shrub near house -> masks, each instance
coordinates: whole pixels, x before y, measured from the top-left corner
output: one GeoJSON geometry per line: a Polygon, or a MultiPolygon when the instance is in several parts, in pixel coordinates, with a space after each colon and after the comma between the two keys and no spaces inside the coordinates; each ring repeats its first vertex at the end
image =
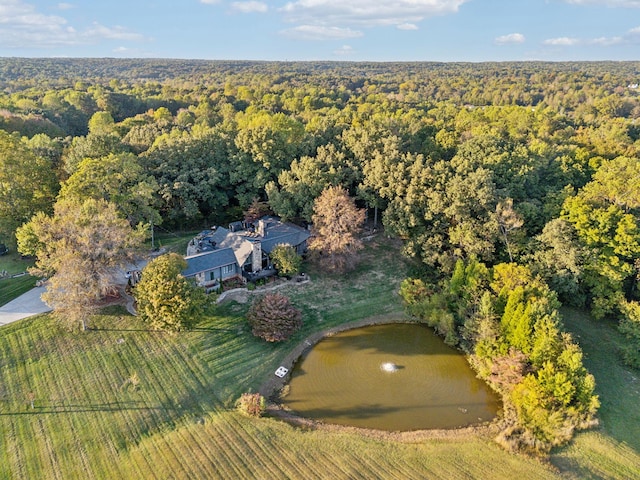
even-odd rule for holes
{"type": "Polygon", "coordinates": [[[143,270],[141,279],[135,288],[134,293],[137,303],[137,309],[142,320],[150,324],[153,329],[175,332],[190,329],[203,313],[207,298],[202,289],[194,285],[180,273],[187,266],[185,261],[179,254],[171,253],[159,257],[151,261],[143,270]]]}

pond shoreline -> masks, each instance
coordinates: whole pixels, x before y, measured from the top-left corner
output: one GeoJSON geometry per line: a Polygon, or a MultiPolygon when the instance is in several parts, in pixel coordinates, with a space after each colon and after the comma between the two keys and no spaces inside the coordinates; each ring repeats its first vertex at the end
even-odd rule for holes
{"type": "Polygon", "coordinates": [[[412,442],[430,439],[447,439],[466,438],[473,436],[490,438],[495,436],[500,431],[499,424],[501,417],[497,416],[491,421],[465,427],[446,429],[436,429],[405,431],[390,431],[335,424],[331,424],[297,415],[287,408],[281,401],[282,392],[288,385],[293,368],[306,352],[311,349],[321,340],[336,334],[357,328],[370,326],[402,323],[407,324],[418,324],[422,323],[412,318],[396,314],[386,314],[348,323],[318,332],[308,337],[295,347],[282,361],[279,365],[289,370],[287,374],[281,378],[273,374],[271,378],[262,384],[258,392],[269,401],[266,413],[270,416],[284,421],[296,427],[340,433],[350,433],[380,440],[387,440],[403,442],[412,442]]]}

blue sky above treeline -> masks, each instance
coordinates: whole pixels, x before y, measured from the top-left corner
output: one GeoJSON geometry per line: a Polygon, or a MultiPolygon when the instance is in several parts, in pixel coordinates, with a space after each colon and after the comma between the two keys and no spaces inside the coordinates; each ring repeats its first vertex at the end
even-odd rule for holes
{"type": "Polygon", "coordinates": [[[274,1],[180,0],[111,0],[107,1],[83,0],[62,3],[43,0],[0,0],[0,57],[136,57],[260,60],[440,61],[509,61],[640,60],[640,0],[278,0],[274,1]]]}

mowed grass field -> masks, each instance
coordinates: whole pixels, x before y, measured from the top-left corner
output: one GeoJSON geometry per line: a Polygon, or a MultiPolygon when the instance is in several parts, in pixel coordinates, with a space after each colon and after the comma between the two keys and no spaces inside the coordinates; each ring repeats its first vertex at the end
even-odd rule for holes
{"type": "MultiPolygon", "coordinates": [[[[14,278],[0,278],[0,306],[4,305],[18,296],[34,287],[36,283],[37,279],[29,275],[25,275],[14,278]]],[[[9,275],[18,274],[24,272],[34,264],[34,260],[24,260],[15,252],[10,252],[0,257],[0,272],[4,271],[9,275]]]]}
{"type": "MultiPolygon", "coordinates": [[[[272,418],[250,419],[236,413],[232,405],[242,392],[258,389],[293,348],[309,334],[350,321],[383,314],[402,315],[402,307],[396,292],[406,272],[397,243],[380,237],[368,244],[358,270],[347,276],[322,276],[310,270],[312,282],[285,291],[304,312],[305,326],[291,341],[273,346],[252,337],[243,317],[248,304],[226,303],[203,317],[196,330],[173,336],[149,330],[119,307],[109,307],[91,321],[92,330],[82,334],[67,332],[46,315],[0,328],[0,479],[423,479],[640,478],[637,427],[638,395],[628,395],[627,375],[633,375],[609,357],[598,361],[602,347],[601,334],[583,335],[588,363],[604,387],[600,392],[606,414],[601,429],[579,435],[571,445],[554,453],[550,464],[503,452],[490,438],[474,435],[406,443],[363,437],[350,433],[302,429],[272,418]],[[635,426],[626,424],[635,418],[635,426]]],[[[591,333],[590,321],[576,313],[576,323],[591,333]]]]}

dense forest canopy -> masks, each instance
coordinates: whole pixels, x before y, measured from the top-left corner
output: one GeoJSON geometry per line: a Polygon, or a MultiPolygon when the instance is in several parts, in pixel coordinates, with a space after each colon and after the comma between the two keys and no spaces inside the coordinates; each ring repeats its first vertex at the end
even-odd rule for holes
{"type": "MultiPolygon", "coordinates": [[[[51,211],[54,196],[45,192],[25,192],[14,159],[19,138],[25,158],[22,177],[39,175],[39,186],[61,183],[60,197],[99,197],[115,202],[129,221],[164,221],[165,227],[203,226],[233,220],[256,199],[268,201],[274,212],[286,218],[311,221],[313,200],[328,186],[342,186],[380,218],[388,231],[405,239],[407,253],[449,273],[457,260],[475,256],[487,262],[510,260],[530,263],[573,302],[599,300],[597,313],[608,314],[615,308],[604,300],[615,290],[631,301],[637,290],[637,203],[618,200],[626,193],[603,195],[604,190],[618,187],[605,180],[607,169],[623,172],[622,184],[634,185],[640,135],[639,62],[539,63],[387,63],[267,62],[136,59],[36,59],[0,58],[0,128],[14,135],[3,139],[3,175],[10,176],[2,193],[5,205],[34,203],[32,210],[6,208],[3,217],[11,230],[39,211],[51,211]],[[560,250],[569,249],[573,264],[557,271],[567,255],[560,250]],[[601,212],[594,226],[584,219],[601,212]],[[598,250],[597,259],[581,249],[598,250]],[[615,248],[621,241],[630,247],[615,248]]],[[[11,231],[6,231],[2,241],[13,242],[11,231]]]]}

